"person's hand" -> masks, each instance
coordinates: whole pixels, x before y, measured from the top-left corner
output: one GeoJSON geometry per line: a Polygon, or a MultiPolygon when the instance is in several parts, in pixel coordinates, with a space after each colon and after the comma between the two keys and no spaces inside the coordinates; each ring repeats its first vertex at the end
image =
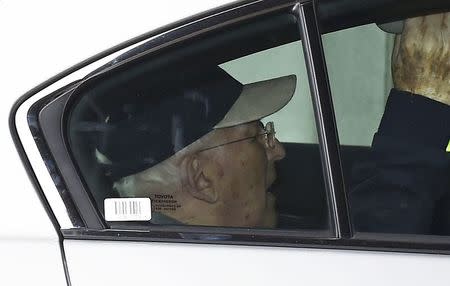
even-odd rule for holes
{"type": "Polygon", "coordinates": [[[402,34],[396,37],[392,58],[392,68],[394,84],[395,88],[413,93],[422,95],[431,99],[450,105],[450,13],[443,13],[429,16],[406,19],[402,34]]]}

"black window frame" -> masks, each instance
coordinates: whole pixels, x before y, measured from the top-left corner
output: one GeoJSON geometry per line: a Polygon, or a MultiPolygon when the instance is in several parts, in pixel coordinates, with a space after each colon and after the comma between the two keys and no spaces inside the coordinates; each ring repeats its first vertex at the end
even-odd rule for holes
{"type": "MultiPolygon", "coordinates": [[[[336,223],[334,230],[336,237],[318,238],[301,237],[299,231],[271,230],[221,228],[206,228],[191,226],[155,226],[150,230],[135,231],[106,229],[101,219],[96,222],[95,206],[89,195],[85,198],[88,208],[93,208],[92,221],[81,217],[79,206],[69,196],[64,198],[64,202],[72,200],[69,212],[76,228],[59,230],[63,239],[73,239],[137,241],[152,241],[249,245],[325,248],[430,253],[441,253],[450,254],[450,243],[441,237],[427,239],[419,238],[402,240],[401,236],[359,236],[352,233],[345,194],[339,150],[339,145],[326,67],[320,34],[372,22],[387,22],[415,14],[424,14],[418,7],[422,4],[410,5],[415,9],[405,9],[400,13],[400,8],[410,1],[383,1],[383,7],[390,5],[398,9],[393,9],[388,13],[379,9],[374,11],[368,8],[356,12],[349,17],[346,13],[334,13],[330,7],[339,7],[346,3],[356,3],[350,0],[313,2],[308,0],[304,1],[270,1],[243,1],[200,14],[146,34],[126,42],[88,59],[56,76],[35,88],[20,98],[13,107],[10,116],[10,127],[12,135],[22,159],[37,189],[40,188],[20,142],[15,125],[15,114],[21,104],[38,92],[75,71],[121,49],[167,31],[164,37],[158,37],[151,41],[154,47],[161,46],[168,42],[175,41],[221,23],[239,21],[250,15],[259,15],[280,9],[289,9],[300,18],[300,29],[303,39],[309,39],[303,44],[313,99],[314,108],[320,143],[327,188],[331,190],[331,201],[336,223]],[[224,240],[214,241],[193,238],[185,239],[184,234],[224,234],[224,240]],[[364,15],[372,15],[366,19],[364,15]]],[[[41,100],[41,105],[57,97],[78,84],[74,83],[41,100]]],[[[442,10],[444,6],[443,1],[433,1],[441,4],[430,10],[430,14],[442,10]]],[[[45,138],[43,138],[41,153],[45,148],[45,138]]],[[[40,191],[40,197],[45,196],[40,191]]],[[[50,155],[47,159],[52,159],[50,155]]]]}

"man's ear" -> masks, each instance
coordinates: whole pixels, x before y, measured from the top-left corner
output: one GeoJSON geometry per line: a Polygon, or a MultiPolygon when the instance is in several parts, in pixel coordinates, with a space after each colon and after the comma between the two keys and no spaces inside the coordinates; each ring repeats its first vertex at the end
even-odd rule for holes
{"type": "Polygon", "coordinates": [[[209,203],[215,203],[218,198],[218,191],[212,180],[209,176],[207,170],[208,166],[205,159],[200,157],[197,154],[187,155],[182,166],[183,170],[183,189],[185,189],[194,197],[201,200],[205,201],[209,203]]]}

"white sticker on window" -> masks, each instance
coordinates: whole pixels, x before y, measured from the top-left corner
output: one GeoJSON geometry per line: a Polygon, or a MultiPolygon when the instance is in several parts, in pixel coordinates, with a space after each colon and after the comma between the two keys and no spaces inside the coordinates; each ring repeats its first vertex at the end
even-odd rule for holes
{"type": "Polygon", "coordinates": [[[108,198],[104,200],[105,221],[149,221],[151,218],[151,202],[150,198],[108,198]]]}

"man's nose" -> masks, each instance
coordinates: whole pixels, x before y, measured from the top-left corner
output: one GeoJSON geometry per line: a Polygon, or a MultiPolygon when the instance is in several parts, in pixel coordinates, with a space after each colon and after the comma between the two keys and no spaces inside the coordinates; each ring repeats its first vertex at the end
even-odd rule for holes
{"type": "Polygon", "coordinates": [[[279,139],[275,139],[275,143],[273,147],[272,148],[268,148],[268,157],[269,161],[276,161],[280,160],[284,158],[286,154],[286,152],[283,145],[277,140],[279,139]]]}

